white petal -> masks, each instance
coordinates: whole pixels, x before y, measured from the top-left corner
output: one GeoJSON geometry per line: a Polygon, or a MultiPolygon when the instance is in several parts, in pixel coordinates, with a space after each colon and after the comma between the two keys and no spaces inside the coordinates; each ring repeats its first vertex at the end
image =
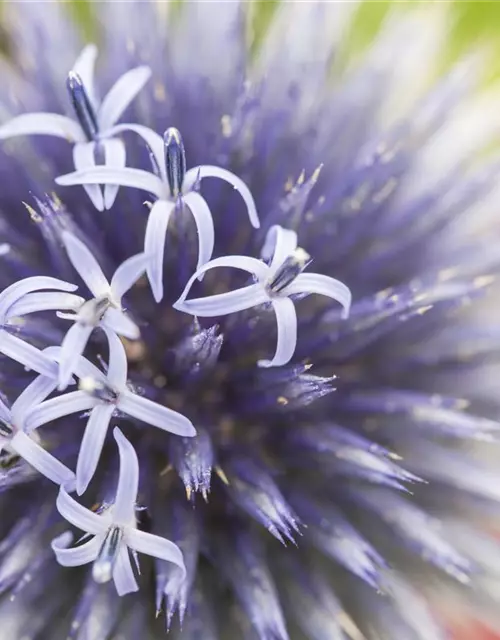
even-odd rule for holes
{"type": "Polygon", "coordinates": [[[59,369],[58,365],[50,358],[49,358],[41,351],[35,347],[13,335],[5,331],[0,331],[0,352],[12,359],[18,362],[29,369],[48,377],[57,378],[59,369]]]}
{"type": "Polygon", "coordinates": [[[126,545],[121,545],[113,571],[113,578],[116,589],[119,596],[125,595],[129,593],[137,591],[139,587],[135,578],[130,560],[129,553],[126,545]]]}
{"type": "Polygon", "coordinates": [[[178,301],[173,305],[174,308],[194,316],[203,317],[213,317],[227,315],[236,312],[252,308],[268,302],[270,298],[260,283],[252,285],[221,294],[194,299],[178,301]]]}
{"type": "Polygon", "coordinates": [[[10,446],[27,462],[43,475],[58,485],[65,485],[72,484],[74,480],[74,473],[42,447],[31,439],[26,433],[19,431],[10,442],[10,446]]]}
{"type": "Polygon", "coordinates": [[[98,105],[95,92],[94,71],[95,63],[98,53],[97,47],[93,44],[89,44],[84,48],[75,62],[72,69],[75,72],[79,75],[81,79],[87,94],[94,109],[96,110],[98,105]]]}
{"type": "Polygon", "coordinates": [[[127,357],[124,345],[118,336],[112,331],[106,328],[105,330],[109,346],[109,355],[108,368],[106,378],[108,383],[116,390],[126,389],[128,370],[127,357]]]}
{"type": "Polygon", "coordinates": [[[135,506],[138,492],[139,480],[139,465],[136,452],[133,446],[122,433],[119,428],[115,427],[113,433],[115,439],[118,446],[120,459],[119,475],[113,510],[113,520],[118,524],[128,524],[132,521],[135,521],[135,506]]]}
{"type": "Polygon", "coordinates": [[[277,346],[275,354],[272,360],[262,360],[258,362],[259,366],[264,367],[281,366],[288,363],[291,359],[295,351],[297,340],[297,318],[293,302],[287,298],[273,298],[273,307],[276,315],[277,327],[277,346]]]}
{"type": "Polygon", "coordinates": [[[148,256],[144,253],[139,253],[125,260],[116,270],[112,278],[110,286],[112,297],[115,302],[119,304],[123,296],[140,278],[145,271],[148,263],[148,256]]]}
{"type": "Polygon", "coordinates": [[[178,546],[172,542],[159,536],[137,530],[138,529],[128,528],[125,534],[125,540],[128,546],[134,550],[174,564],[182,571],[182,581],[186,574],[185,566],[182,552],[178,546]]]}
{"type": "Polygon", "coordinates": [[[64,416],[85,411],[92,408],[98,402],[94,398],[85,392],[80,390],[67,393],[63,395],[42,402],[27,412],[24,421],[24,427],[25,431],[29,432],[38,427],[64,416]]]}
{"type": "Polygon", "coordinates": [[[75,121],[67,117],[58,114],[44,113],[39,112],[20,115],[14,118],[5,124],[0,128],[0,139],[5,139],[11,137],[22,135],[35,135],[37,134],[61,137],[72,143],[83,142],[87,139],[79,124],[75,121]]]}
{"type": "Polygon", "coordinates": [[[221,267],[237,268],[248,272],[259,279],[263,283],[269,275],[269,268],[261,261],[251,257],[243,256],[227,256],[214,259],[204,265],[193,274],[186,285],[184,290],[177,302],[172,306],[176,307],[185,300],[193,283],[209,270],[214,268],[221,267]]]}
{"type": "Polygon", "coordinates": [[[215,237],[214,225],[211,212],[206,202],[202,196],[193,191],[183,197],[183,201],[189,208],[194,218],[198,234],[198,253],[197,270],[209,261],[213,252],[215,237]]]}
{"type": "Polygon", "coordinates": [[[140,338],[140,331],[137,325],[121,310],[114,308],[109,308],[104,315],[101,321],[101,326],[111,330],[120,335],[132,340],[140,338]]]}
{"type": "Polygon", "coordinates": [[[187,437],[191,437],[197,434],[190,420],[181,414],[155,402],[126,390],[121,393],[117,405],[120,411],[139,420],[168,432],[187,437]]]}
{"type": "Polygon", "coordinates": [[[151,76],[151,71],[149,67],[145,66],[140,66],[126,72],[118,79],[105,96],[98,113],[98,119],[101,131],[107,132],[120,118],[134,98],[137,96],[151,76]]]}
{"type": "Polygon", "coordinates": [[[93,512],[81,505],[69,495],[65,489],[61,486],[56,502],[56,506],[61,516],[74,526],[87,533],[94,535],[104,534],[108,527],[108,519],[93,512]]]}
{"type": "Polygon", "coordinates": [[[227,182],[240,193],[246,205],[250,222],[254,228],[259,228],[260,224],[254,200],[250,191],[244,182],[231,172],[226,169],[220,167],[208,165],[202,165],[191,169],[186,174],[183,189],[187,191],[200,179],[207,177],[219,178],[227,182]]]}
{"type": "MultiPolygon", "coordinates": [[[[77,143],[73,148],[73,160],[75,168],[79,171],[96,167],[95,152],[96,142],[77,143]]],[[[83,186],[93,205],[99,211],[104,211],[104,200],[102,190],[100,186],[96,184],[84,184],[83,186]]]]}
{"type": "MultiPolygon", "coordinates": [[[[126,149],[124,143],[119,139],[105,139],[100,142],[104,146],[105,160],[105,165],[109,167],[118,168],[124,168],[126,163],[126,149]]],[[[104,186],[104,206],[106,210],[110,209],[113,205],[117,195],[119,187],[115,185],[108,185],[110,184],[104,186]]]]}
{"type": "Polygon", "coordinates": [[[138,134],[144,141],[151,150],[160,169],[161,176],[166,182],[165,150],[163,137],[161,136],[151,129],[142,125],[134,124],[120,124],[107,131],[107,135],[110,136],[120,133],[129,131],[138,134]]]}
{"type": "Polygon", "coordinates": [[[273,271],[283,264],[287,257],[291,256],[297,248],[297,235],[295,231],[284,228],[278,225],[272,225],[267,233],[264,244],[262,248],[261,255],[262,259],[267,262],[271,259],[270,269],[273,271]]]}
{"type": "Polygon", "coordinates": [[[65,335],[62,342],[59,363],[58,382],[59,380],[59,390],[65,389],[68,385],[78,365],[81,356],[89,339],[94,327],[82,325],[78,322],[72,325],[65,335]]]}
{"type": "Polygon", "coordinates": [[[48,397],[55,389],[57,385],[57,379],[39,375],[26,387],[13,404],[11,410],[13,420],[18,428],[23,428],[24,417],[31,408],[38,405],[48,397]]]}
{"type": "Polygon", "coordinates": [[[175,203],[163,200],[157,200],[152,207],[148,218],[145,235],[144,253],[148,256],[149,262],[147,268],[147,273],[151,289],[156,302],[160,302],[163,297],[163,265],[166,234],[171,214],[175,206],[175,203]]]}
{"type": "Polygon", "coordinates": [[[86,490],[95,472],[102,450],[111,418],[115,409],[114,405],[108,404],[97,404],[92,410],[85,429],[78,457],[76,471],[76,490],[79,496],[86,490]]]}
{"type": "Polygon", "coordinates": [[[110,286],[97,261],[85,244],[74,235],[68,232],[64,232],[62,238],[70,260],[73,266],[94,296],[99,297],[108,294],[110,286]]]}
{"type": "Polygon", "coordinates": [[[78,288],[77,286],[55,278],[44,276],[33,276],[17,281],[2,291],[0,295],[0,320],[3,325],[6,317],[13,315],[9,313],[10,308],[18,301],[26,295],[33,292],[46,289],[53,289],[62,291],[73,292],[78,288]]]}
{"type": "Polygon", "coordinates": [[[350,289],[343,283],[333,278],[321,274],[309,273],[302,273],[287,287],[281,292],[288,296],[295,294],[306,293],[314,293],[332,298],[340,303],[343,308],[343,317],[347,318],[349,313],[352,297],[350,289]]]}
{"type": "Polygon", "coordinates": [[[87,542],[78,546],[71,548],[67,548],[73,543],[73,535],[69,532],[65,532],[51,541],[51,546],[56,556],[58,563],[62,566],[69,567],[80,566],[94,561],[98,555],[101,543],[101,539],[98,535],[87,542]]]}
{"type": "Polygon", "coordinates": [[[40,311],[57,310],[71,310],[76,312],[85,301],[82,297],[71,294],[60,292],[39,292],[27,294],[10,307],[9,312],[9,317],[19,317],[40,311]]]}
{"type": "Polygon", "coordinates": [[[152,194],[159,198],[163,196],[165,192],[165,187],[162,181],[152,173],[143,170],[131,168],[125,168],[119,169],[103,166],[99,166],[93,169],[88,169],[67,174],[56,178],[55,182],[60,185],[67,186],[79,184],[106,184],[126,186],[143,190],[152,194]]]}
{"type": "MultiPolygon", "coordinates": [[[[75,369],[75,373],[79,378],[90,377],[101,381],[105,384],[106,378],[102,372],[92,363],[82,356],[79,360],[75,369]]],[[[60,360],[61,347],[55,346],[44,349],[44,353],[57,362],[60,360]]]]}

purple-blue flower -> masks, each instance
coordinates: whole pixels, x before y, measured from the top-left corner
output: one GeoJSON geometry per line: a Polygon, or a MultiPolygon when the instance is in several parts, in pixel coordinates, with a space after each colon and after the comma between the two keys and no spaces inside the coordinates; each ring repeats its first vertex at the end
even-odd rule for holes
{"type": "Polygon", "coordinates": [[[390,16],[366,51],[355,57],[347,53],[356,2],[280,2],[257,39],[253,33],[252,2],[113,2],[94,5],[99,48],[81,39],[63,4],[10,3],[5,10],[12,57],[3,61],[0,100],[0,511],[0,618],[5,638],[68,639],[159,638],[170,629],[183,640],[238,638],[253,640],[440,640],[448,637],[448,623],[462,610],[496,627],[500,555],[495,536],[500,510],[498,366],[499,160],[490,142],[500,130],[498,96],[481,84],[482,55],[474,52],[436,80],[436,62],[446,29],[446,7],[430,5],[390,16]]]}

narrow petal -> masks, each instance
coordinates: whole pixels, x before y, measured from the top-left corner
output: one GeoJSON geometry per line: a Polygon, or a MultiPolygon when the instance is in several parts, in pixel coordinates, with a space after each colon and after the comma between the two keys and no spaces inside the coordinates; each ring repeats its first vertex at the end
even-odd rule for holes
{"type": "MultiPolygon", "coordinates": [[[[84,143],[79,143],[74,145],[73,150],[73,161],[75,168],[79,171],[89,169],[96,167],[95,152],[96,142],[86,142],[84,143]]],[[[95,208],[99,211],[104,211],[104,202],[102,190],[100,186],[96,184],[84,184],[83,187],[85,190],[95,208]]]]}
{"type": "Polygon", "coordinates": [[[23,391],[12,405],[11,411],[14,422],[18,428],[23,429],[24,417],[27,413],[29,409],[38,405],[43,401],[54,391],[57,386],[57,379],[44,376],[37,376],[23,391]]]}
{"type": "Polygon", "coordinates": [[[11,306],[9,310],[9,317],[19,317],[33,313],[42,311],[57,310],[66,310],[77,311],[85,301],[82,297],[71,294],[59,292],[39,292],[26,295],[11,306]]]}
{"type": "Polygon", "coordinates": [[[83,49],[73,66],[72,70],[79,75],[94,109],[97,110],[98,103],[95,91],[94,72],[95,62],[98,54],[98,50],[95,44],[89,44],[83,49]]]}
{"type": "Polygon", "coordinates": [[[74,526],[83,531],[97,536],[106,532],[109,524],[108,519],[89,510],[81,505],[69,495],[62,485],[56,501],[56,506],[61,516],[74,526]]]}
{"type": "Polygon", "coordinates": [[[184,187],[186,191],[192,188],[198,179],[209,177],[219,178],[227,182],[240,193],[246,205],[250,222],[254,228],[260,228],[260,223],[255,203],[250,191],[244,182],[231,172],[226,169],[220,167],[208,165],[202,165],[191,169],[186,173],[184,187]]]}
{"type": "Polygon", "coordinates": [[[135,591],[139,589],[136,579],[133,572],[128,550],[126,545],[122,545],[115,564],[113,572],[113,579],[119,597],[135,591]]]}
{"type": "Polygon", "coordinates": [[[181,414],[155,402],[126,390],[121,393],[117,406],[119,410],[148,424],[178,435],[189,437],[196,435],[195,429],[190,420],[181,414]]]}
{"type": "Polygon", "coordinates": [[[17,281],[2,291],[0,295],[0,319],[3,324],[5,317],[16,314],[9,314],[10,307],[26,295],[33,292],[46,289],[53,289],[61,291],[72,292],[78,288],[76,285],[54,278],[46,276],[33,276],[17,281]]]}
{"type": "Polygon", "coordinates": [[[277,327],[277,345],[276,352],[272,360],[262,360],[258,362],[259,366],[264,367],[282,366],[290,361],[295,351],[297,339],[297,319],[294,304],[289,298],[273,298],[273,307],[276,315],[277,327]]]}
{"type": "Polygon", "coordinates": [[[18,362],[27,368],[48,377],[57,378],[59,369],[58,365],[52,359],[48,357],[40,350],[15,336],[10,334],[5,331],[0,331],[0,352],[12,359],[18,362]]]}
{"type": "Polygon", "coordinates": [[[103,166],[99,166],[93,169],[88,169],[67,174],[56,178],[55,182],[60,185],[64,186],[68,186],[80,184],[106,184],[126,186],[143,190],[154,195],[158,198],[162,198],[165,192],[165,188],[162,181],[152,173],[147,172],[143,170],[131,168],[124,168],[120,169],[103,166]]]}
{"type": "MultiPolygon", "coordinates": [[[[84,357],[82,355],[75,369],[75,373],[79,378],[90,377],[103,382],[104,383],[106,382],[106,378],[102,371],[101,371],[92,363],[84,357]]],[[[44,354],[46,354],[57,362],[60,360],[61,347],[57,346],[51,346],[44,349],[44,354]]]]}
{"type": "Polygon", "coordinates": [[[123,295],[133,286],[146,270],[148,262],[148,256],[144,253],[139,253],[125,260],[116,270],[112,278],[110,286],[112,297],[119,304],[123,295]]]}
{"type": "Polygon", "coordinates": [[[97,556],[100,548],[101,541],[99,536],[94,537],[87,542],[76,547],[68,548],[73,543],[73,536],[68,530],[51,541],[51,546],[56,556],[57,561],[61,566],[70,567],[79,566],[93,562],[97,556]]]}
{"type": "Polygon", "coordinates": [[[200,267],[191,277],[186,285],[184,290],[176,304],[183,302],[186,298],[193,283],[209,270],[218,267],[224,267],[240,269],[249,273],[264,283],[269,274],[269,268],[261,261],[251,257],[243,256],[227,256],[214,259],[200,267]]]}
{"type": "Polygon", "coordinates": [[[42,447],[31,439],[26,433],[19,431],[10,442],[10,446],[27,462],[44,476],[56,484],[65,486],[73,484],[75,475],[72,471],[42,447]]]}
{"type": "Polygon", "coordinates": [[[321,274],[307,273],[302,273],[282,292],[288,296],[303,293],[314,293],[332,298],[340,303],[343,308],[343,318],[348,317],[352,298],[351,290],[343,283],[333,278],[321,274]]]}
{"type": "Polygon", "coordinates": [[[124,345],[118,336],[112,331],[105,329],[109,346],[109,355],[108,368],[106,377],[107,381],[114,389],[119,390],[126,388],[128,371],[127,357],[124,345]]]}
{"type": "Polygon", "coordinates": [[[182,571],[182,579],[184,579],[186,572],[183,555],[179,547],[174,543],[162,537],[141,531],[136,529],[128,528],[125,533],[125,539],[128,546],[138,552],[143,553],[168,562],[172,563],[182,571]]]}
{"type": "MultiPolygon", "coordinates": [[[[104,148],[106,166],[120,169],[125,167],[126,161],[126,149],[124,143],[119,139],[105,139],[100,142],[104,148]]],[[[113,205],[119,188],[117,185],[108,185],[110,184],[104,186],[104,206],[106,210],[110,209],[113,205]]]]}
{"type": "Polygon", "coordinates": [[[61,137],[72,143],[85,142],[85,136],[79,124],[75,121],[65,116],[57,114],[36,112],[38,113],[33,113],[25,114],[15,117],[0,128],[0,139],[4,139],[16,136],[25,135],[45,135],[61,137]]]}
{"type": "Polygon", "coordinates": [[[151,76],[151,71],[149,67],[145,66],[139,66],[123,74],[115,83],[104,98],[98,113],[98,117],[100,129],[105,132],[115,124],[120,118],[134,98],[137,96],[151,76]]]}
{"type": "Polygon", "coordinates": [[[97,261],[85,244],[74,235],[68,232],[64,232],[62,238],[70,260],[73,266],[94,296],[99,297],[105,295],[109,292],[110,286],[97,261]]]}
{"type": "Polygon", "coordinates": [[[133,446],[122,433],[120,429],[115,426],[113,433],[115,439],[118,446],[120,459],[119,475],[113,510],[113,518],[116,523],[125,525],[135,520],[135,506],[137,497],[139,482],[139,465],[137,455],[133,446]]]}
{"type": "Polygon", "coordinates": [[[264,244],[262,248],[261,255],[262,259],[267,262],[271,260],[270,267],[272,271],[278,268],[287,258],[293,254],[297,247],[297,235],[295,231],[284,228],[278,225],[273,225],[267,233],[264,244]]]}
{"type": "Polygon", "coordinates": [[[147,223],[145,235],[144,253],[147,255],[149,260],[147,268],[147,273],[151,289],[156,302],[160,302],[163,297],[163,265],[166,234],[171,214],[175,206],[175,203],[163,200],[157,200],[150,211],[147,223]]]}
{"type": "Polygon", "coordinates": [[[95,472],[102,450],[111,418],[116,407],[111,404],[97,404],[92,410],[86,426],[81,444],[77,462],[76,473],[76,490],[78,495],[82,495],[87,488],[95,472]]]}
{"type": "Polygon", "coordinates": [[[199,194],[193,191],[183,197],[183,201],[189,208],[194,218],[198,234],[198,253],[197,270],[209,261],[213,252],[215,240],[215,236],[214,225],[211,212],[204,198],[199,194]]]}
{"type": "Polygon", "coordinates": [[[42,402],[27,412],[25,416],[24,425],[25,431],[30,432],[42,425],[46,424],[64,416],[85,411],[92,408],[95,404],[96,400],[84,391],[74,391],[42,402]]]}
{"type": "Polygon", "coordinates": [[[140,338],[140,331],[138,326],[121,310],[114,308],[109,308],[104,315],[101,321],[101,326],[111,330],[120,335],[132,340],[140,338]]]}
{"type": "Polygon", "coordinates": [[[162,136],[161,136],[151,129],[142,125],[134,124],[120,124],[107,131],[107,135],[110,136],[129,131],[138,134],[144,141],[150,149],[154,156],[160,170],[162,179],[166,181],[166,169],[165,162],[164,141],[162,136]]]}
{"type": "Polygon", "coordinates": [[[78,365],[79,360],[94,328],[95,327],[83,325],[77,322],[70,328],[63,339],[61,346],[59,370],[58,376],[59,386],[59,390],[64,390],[68,385],[72,375],[75,371],[78,365]]]}
{"type": "Polygon", "coordinates": [[[203,317],[213,317],[226,315],[258,306],[269,301],[269,297],[260,283],[225,293],[206,297],[188,300],[178,301],[173,305],[174,308],[194,316],[203,317]]]}

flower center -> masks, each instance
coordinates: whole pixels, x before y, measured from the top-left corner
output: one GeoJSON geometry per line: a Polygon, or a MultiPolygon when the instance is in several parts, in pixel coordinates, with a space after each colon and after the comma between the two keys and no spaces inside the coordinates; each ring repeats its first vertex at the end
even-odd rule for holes
{"type": "Polygon", "coordinates": [[[82,324],[88,326],[96,326],[102,319],[105,313],[113,304],[108,296],[102,296],[87,301],[82,305],[78,311],[78,321],[82,324]]]}
{"type": "Polygon", "coordinates": [[[114,404],[117,402],[118,396],[117,392],[110,386],[102,382],[90,377],[85,377],[79,380],[79,389],[97,399],[107,403],[114,404]]]}
{"type": "Polygon", "coordinates": [[[92,569],[92,576],[95,582],[102,584],[110,581],[112,577],[114,568],[118,555],[123,535],[122,529],[116,526],[112,526],[108,530],[102,544],[92,569]]]}
{"type": "Polygon", "coordinates": [[[292,255],[288,256],[285,260],[277,269],[274,274],[268,281],[266,285],[266,289],[270,295],[275,295],[281,293],[286,287],[292,283],[295,279],[305,268],[310,261],[310,255],[299,246],[292,255]]]}
{"type": "Polygon", "coordinates": [[[67,80],[67,87],[76,117],[89,142],[97,138],[99,131],[98,120],[94,109],[91,103],[81,77],[75,71],[70,71],[67,80]]]}
{"type": "Polygon", "coordinates": [[[171,127],[166,130],[164,134],[164,148],[167,180],[171,197],[175,198],[181,194],[184,178],[186,171],[186,162],[185,151],[182,137],[178,129],[171,127]]]}

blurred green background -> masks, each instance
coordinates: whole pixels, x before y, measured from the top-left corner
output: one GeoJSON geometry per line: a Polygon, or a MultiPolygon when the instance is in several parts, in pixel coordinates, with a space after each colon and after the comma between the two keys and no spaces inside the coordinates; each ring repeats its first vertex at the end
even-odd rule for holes
{"type": "MultiPolygon", "coordinates": [[[[473,45],[475,41],[490,42],[492,50],[493,72],[500,75],[500,0],[365,0],[358,10],[351,41],[354,50],[361,48],[370,40],[380,27],[386,14],[389,9],[407,10],[427,4],[449,4],[453,18],[450,28],[450,37],[448,55],[449,59],[455,58],[457,54],[473,45]]],[[[78,21],[86,37],[95,38],[97,22],[95,16],[99,9],[100,0],[60,0],[78,21]]],[[[257,45],[280,0],[246,0],[252,9],[253,20],[254,46],[257,45]]],[[[0,0],[0,18],[2,9],[10,0],[0,0]]],[[[187,0],[169,0],[173,3],[180,3],[187,0]]]]}
{"type": "MultiPolygon", "coordinates": [[[[380,25],[387,10],[392,6],[396,5],[400,8],[410,8],[424,4],[448,3],[452,5],[455,21],[452,33],[451,46],[455,49],[466,46],[478,38],[488,37],[495,43],[500,37],[500,0],[492,0],[435,0],[365,0],[358,13],[358,35],[361,40],[370,38],[380,25]]],[[[93,12],[98,9],[99,2],[88,0],[70,0],[66,3],[69,9],[78,19],[85,30],[92,30],[93,18],[93,12]]],[[[249,0],[249,4],[255,5],[255,18],[261,28],[273,13],[279,0],[249,0]]],[[[496,43],[498,47],[500,52],[500,44],[496,43]]]]}

